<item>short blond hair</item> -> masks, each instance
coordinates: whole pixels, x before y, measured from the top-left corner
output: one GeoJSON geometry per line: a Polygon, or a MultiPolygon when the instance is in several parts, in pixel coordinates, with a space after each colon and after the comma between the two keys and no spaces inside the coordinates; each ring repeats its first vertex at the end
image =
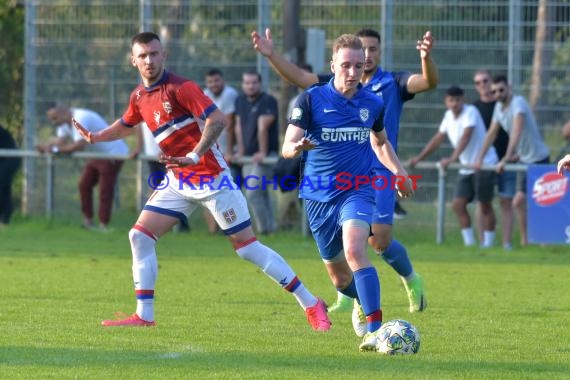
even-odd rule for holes
{"type": "Polygon", "coordinates": [[[355,49],[364,49],[361,40],[356,35],[350,34],[343,34],[336,39],[333,44],[332,50],[333,58],[338,51],[343,48],[355,49]]]}

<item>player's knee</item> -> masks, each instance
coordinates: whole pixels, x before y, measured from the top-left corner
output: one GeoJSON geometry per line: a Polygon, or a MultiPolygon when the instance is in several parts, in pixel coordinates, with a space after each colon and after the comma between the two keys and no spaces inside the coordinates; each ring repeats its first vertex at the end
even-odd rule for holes
{"type": "Polygon", "coordinates": [[[235,250],[240,258],[250,262],[257,266],[261,269],[266,273],[269,267],[274,263],[278,262],[283,263],[283,260],[278,254],[268,247],[262,244],[256,240],[255,240],[235,250]]]}
{"type": "Polygon", "coordinates": [[[333,276],[331,276],[331,281],[335,287],[335,288],[340,289],[345,289],[351,284],[353,276],[351,271],[348,273],[337,273],[333,276]]]}
{"type": "Polygon", "coordinates": [[[373,248],[376,253],[381,255],[387,249],[390,244],[390,241],[386,242],[379,242],[374,245],[373,248]]]}
{"type": "Polygon", "coordinates": [[[369,238],[369,244],[377,253],[385,251],[387,249],[391,242],[392,238],[391,234],[375,234],[369,238]]]}
{"type": "Polygon", "coordinates": [[[140,259],[145,256],[149,253],[154,252],[154,247],[156,243],[156,239],[154,236],[150,236],[143,232],[137,229],[133,228],[129,232],[129,240],[131,245],[133,257],[140,259]]]}
{"type": "Polygon", "coordinates": [[[456,214],[459,214],[465,212],[466,208],[466,202],[462,199],[457,198],[453,200],[452,204],[452,208],[456,214]]]}
{"type": "Polygon", "coordinates": [[[526,198],[522,193],[517,193],[513,199],[513,207],[519,209],[523,208],[525,206],[526,198]]]}
{"type": "Polygon", "coordinates": [[[257,254],[260,250],[260,243],[255,239],[257,238],[253,238],[245,241],[241,241],[239,240],[232,242],[234,246],[235,250],[239,257],[245,260],[253,261],[254,257],[257,258],[258,254],[257,254]]]}
{"type": "Polygon", "coordinates": [[[492,205],[491,202],[480,202],[482,214],[487,215],[492,213],[493,211],[492,205]]]}

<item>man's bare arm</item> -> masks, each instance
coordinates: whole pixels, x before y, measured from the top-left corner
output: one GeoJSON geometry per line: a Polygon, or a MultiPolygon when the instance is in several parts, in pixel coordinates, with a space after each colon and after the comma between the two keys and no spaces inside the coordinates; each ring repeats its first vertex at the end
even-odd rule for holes
{"type": "Polygon", "coordinates": [[[436,88],[439,81],[438,71],[435,63],[432,58],[431,51],[433,44],[433,38],[430,31],[427,31],[422,38],[422,40],[418,40],[416,49],[420,51],[420,55],[422,70],[422,74],[414,74],[409,77],[407,84],[408,92],[415,94],[430,90],[436,88]]]}
{"type": "Polygon", "coordinates": [[[92,144],[97,142],[101,142],[117,140],[127,136],[134,132],[133,128],[127,127],[121,123],[120,119],[117,120],[112,124],[106,128],[97,132],[93,133],[83,126],[78,120],[72,119],[72,123],[73,125],[79,133],[88,143],[92,144]]]}
{"type": "Polygon", "coordinates": [[[225,128],[227,123],[224,114],[220,110],[216,110],[206,119],[206,123],[199,142],[192,151],[202,157],[217,140],[219,136],[225,128]]]}
{"type": "Polygon", "coordinates": [[[295,64],[289,61],[283,56],[274,51],[270,28],[267,28],[265,32],[265,37],[261,36],[256,30],[251,33],[253,47],[268,60],[276,73],[292,84],[303,89],[304,89],[318,82],[318,76],[301,68],[295,64]]]}

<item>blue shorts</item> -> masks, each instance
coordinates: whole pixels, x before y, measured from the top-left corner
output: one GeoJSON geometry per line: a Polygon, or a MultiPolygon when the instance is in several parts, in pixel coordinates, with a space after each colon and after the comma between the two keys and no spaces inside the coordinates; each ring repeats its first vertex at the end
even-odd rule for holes
{"type": "Polygon", "coordinates": [[[310,228],[317,245],[321,258],[326,261],[334,261],[343,250],[342,231],[342,227],[343,223],[349,220],[353,220],[362,221],[362,223],[370,225],[372,221],[372,215],[374,208],[374,199],[371,192],[350,191],[329,202],[322,202],[311,200],[305,200],[305,208],[310,228]]]}
{"type": "Polygon", "coordinates": [[[513,198],[516,192],[517,173],[512,171],[505,171],[502,173],[497,175],[498,196],[502,198],[513,198]]]}
{"type": "Polygon", "coordinates": [[[377,188],[375,191],[375,207],[373,217],[373,224],[384,224],[391,225],[393,224],[394,212],[396,197],[396,191],[391,189],[389,184],[384,183],[384,179],[390,179],[393,175],[389,170],[378,170],[377,175],[382,176],[383,179],[379,179],[375,184],[377,188]]]}

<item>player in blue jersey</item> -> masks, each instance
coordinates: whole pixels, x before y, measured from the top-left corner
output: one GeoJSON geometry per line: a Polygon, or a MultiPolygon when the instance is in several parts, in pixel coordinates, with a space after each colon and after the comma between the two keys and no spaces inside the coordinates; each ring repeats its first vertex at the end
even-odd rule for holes
{"type": "MultiPolygon", "coordinates": [[[[379,67],[381,50],[379,33],[369,29],[363,29],[356,34],[362,42],[365,53],[365,65],[361,83],[384,100],[386,108],[384,123],[388,137],[396,152],[400,118],[404,103],[413,98],[414,94],[434,89],[439,81],[436,66],[431,57],[433,38],[428,30],[416,46],[420,53],[422,74],[412,74],[408,72],[392,72],[384,71],[379,67]]],[[[408,295],[410,312],[423,311],[427,306],[422,279],[414,270],[405,247],[391,236],[394,213],[395,191],[377,191],[376,208],[372,227],[373,235],[369,240],[371,246],[401,277],[408,295]]],[[[254,48],[267,58],[278,73],[292,83],[304,89],[326,79],[315,74],[303,70],[274,51],[270,30],[266,29],[265,37],[254,31],[251,36],[254,48]]],[[[362,311],[356,306],[353,311],[353,324],[358,335],[362,332],[362,311]]],[[[347,299],[340,292],[337,301],[329,310],[342,309],[347,299]]],[[[386,168],[381,167],[378,173],[386,175],[386,168]]]]}
{"type": "Polygon", "coordinates": [[[380,161],[390,170],[390,174],[402,176],[407,179],[399,184],[399,190],[405,198],[413,194],[412,184],[387,138],[384,128],[384,106],[381,98],[361,88],[360,79],[365,66],[365,56],[360,39],[354,35],[345,34],[335,40],[332,51],[331,70],[335,75],[328,83],[320,83],[310,88],[300,95],[292,112],[282,148],[283,157],[291,159],[299,156],[306,150],[304,176],[300,184],[300,197],[304,198],[310,228],[330,277],[337,289],[360,303],[366,319],[366,331],[359,347],[360,351],[376,351],[376,331],[381,327],[380,286],[377,271],[368,259],[366,248],[372,222],[375,199],[373,184],[374,168],[370,163],[380,161]],[[369,182],[356,180],[358,178],[368,178],[369,182]],[[343,179],[338,178],[342,172],[343,179]]]}

